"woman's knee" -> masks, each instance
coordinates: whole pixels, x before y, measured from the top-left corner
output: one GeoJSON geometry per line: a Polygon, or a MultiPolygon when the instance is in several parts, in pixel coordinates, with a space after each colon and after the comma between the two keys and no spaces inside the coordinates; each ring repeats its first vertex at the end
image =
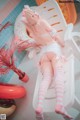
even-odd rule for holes
{"type": "Polygon", "coordinates": [[[42,56],[39,62],[40,67],[45,67],[48,63],[49,61],[46,55],[46,54],[43,56],[42,56]]]}

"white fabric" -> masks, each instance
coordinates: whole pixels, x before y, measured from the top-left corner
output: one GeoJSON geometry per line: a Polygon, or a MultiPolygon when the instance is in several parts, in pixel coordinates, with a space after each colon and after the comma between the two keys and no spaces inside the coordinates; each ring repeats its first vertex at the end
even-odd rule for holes
{"type": "Polygon", "coordinates": [[[61,56],[62,54],[60,46],[55,42],[53,43],[48,45],[42,46],[42,47],[39,53],[37,54],[35,54],[34,59],[34,60],[38,66],[40,59],[41,61],[41,57],[44,56],[45,53],[48,52],[54,52],[57,56],[57,58],[61,56]]]}
{"type": "Polygon", "coordinates": [[[61,49],[59,45],[55,42],[51,43],[53,44],[46,45],[41,48],[40,56],[47,52],[53,52],[57,55],[60,56],[61,54],[61,49]]]}

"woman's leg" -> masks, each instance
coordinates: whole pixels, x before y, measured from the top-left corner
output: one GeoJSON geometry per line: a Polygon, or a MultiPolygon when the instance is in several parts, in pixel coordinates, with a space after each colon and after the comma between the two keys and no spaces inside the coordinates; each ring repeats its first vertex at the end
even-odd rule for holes
{"type": "Polygon", "coordinates": [[[55,112],[59,114],[60,114],[64,115],[62,116],[69,119],[71,119],[73,118],[69,115],[68,114],[65,109],[63,104],[64,90],[64,72],[63,68],[64,64],[64,60],[60,58],[60,59],[55,62],[54,62],[54,58],[52,62],[53,63],[55,78],[55,84],[56,98],[56,103],[55,112]],[[55,66],[54,64],[55,63],[55,66]]]}
{"type": "Polygon", "coordinates": [[[39,92],[39,98],[38,105],[36,111],[36,113],[40,114],[41,113],[42,113],[43,102],[45,98],[46,93],[51,81],[53,74],[51,63],[47,57],[47,55],[43,55],[45,56],[41,59],[40,64],[41,70],[43,77],[40,87],[39,92]]]}

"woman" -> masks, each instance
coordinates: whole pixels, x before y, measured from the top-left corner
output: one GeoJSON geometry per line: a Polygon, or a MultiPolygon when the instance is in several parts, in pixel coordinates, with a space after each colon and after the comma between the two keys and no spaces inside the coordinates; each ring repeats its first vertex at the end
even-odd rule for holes
{"type": "MultiPolygon", "coordinates": [[[[36,113],[38,114],[42,114],[43,112],[43,102],[45,98],[46,93],[52,79],[55,77],[55,83],[56,97],[56,101],[55,112],[59,114],[63,115],[63,117],[65,117],[69,119],[73,119],[72,118],[66,111],[63,104],[64,88],[64,74],[63,67],[65,63],[65,58],[62,54],[61,49],[61,47],[64,47],[64,43],[59,37],[55,29],[52,28],[47,22],[47,21],[42,18],[36,13],[32,11],[29,7],[25,6],[22,13],[23,17],[23,21],[26,25],[26,31],[29,36],[35,40],[36,41],[32,43],[34,44],[31,44],[33,47],[40,46],[41,49],[39,55],[39,60],[38,60],[43,77],[43,79],[40,86],[39,93],[39,99],[38,104],[36,109],[36,113]]],[[[25,49],[28,44],[24,44],[23,46],[22,44],[22,50],[25,49]]]]}

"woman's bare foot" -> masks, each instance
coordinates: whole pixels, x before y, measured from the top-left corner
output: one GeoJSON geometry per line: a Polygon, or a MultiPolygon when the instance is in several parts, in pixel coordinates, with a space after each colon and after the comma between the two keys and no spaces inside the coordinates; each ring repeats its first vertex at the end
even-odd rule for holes
{"type": "Polygon", "coordinates": [[[65,106],[60,105],[56,105],[55,112],[62,115],[64,118],[73,119],[72,116],[69,115],[66,111],[64,107],[65,106]]]}

